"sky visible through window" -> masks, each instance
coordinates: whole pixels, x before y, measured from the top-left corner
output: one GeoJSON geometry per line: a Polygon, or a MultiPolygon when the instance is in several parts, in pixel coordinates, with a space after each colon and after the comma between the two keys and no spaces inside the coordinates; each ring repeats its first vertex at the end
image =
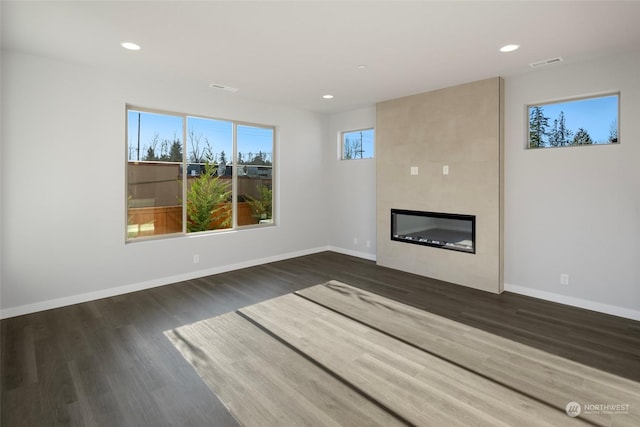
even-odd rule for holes
{"type": "MultiPolygon", "coordinates": [[[[181,116],[173,116],[168,114],[152,113],[142,111],[128,110],[128,133],[129,161],[144,160],[148,149],[152,145],[154,140],[161,142],[166,140],[172,142],[178,139],[182,145],[183,134],[182,129],[183,120],[181,116]],[[138,155],[138,129],[140,134],[139,141],[139,158],[138,155]],[[140,120],[140,125],[138,128],[138,120],[140,120]]],[[[200,150],[205,149],[205,140],[210,145],[213,153],[219,157],[224,150],[227,161],[230,162],[233,150],[232,143],[232,122],[228,121],[187,116],[187,130],[200,137],[200,150]]],[[[265,151],[265,147],[272,148],[273,129],[250,126],[238,126],[238,137],[239,151],[245,154],[265,151]]],[[[192,142],[187,135],[187,154],[189,159],[191,154],[192,142]]],[[[270,157],[273,153],[267,153],[270,157]]]]}
{"type": "Polygon", "coordinates": [[[528,109],[529,118],[533,107],[541,107],[545,117],[549,118],[548,122],[549,128],[553,127],[554,122],[559,116],[562,111],[564,115],[566,128],[568,129],[575,135],[579,128],[586,130],[595,144],[605,144],[610,143],[609,139],[611,135],[613,125],[617,133],[618,125],[618,104],[619,96],[617,94],[605,96],[554,103],[530,105],[528,109]]]}
{"type": "Polygon", "coordinates": [[[374,157],[374,129],[365,129],[361,130],[342,132],[342,160],[365,159],[369,159],[374,157]]]}

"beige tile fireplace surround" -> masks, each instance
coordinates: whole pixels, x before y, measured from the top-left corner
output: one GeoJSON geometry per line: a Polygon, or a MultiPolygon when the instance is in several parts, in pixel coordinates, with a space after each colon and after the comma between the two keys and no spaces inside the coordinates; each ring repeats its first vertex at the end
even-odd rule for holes
{"type": "Polygon", "coordinates": [[[384,266],[496,293],[503,292],[503,282],[503,80],[498,77],[387,101],[377,104],[376,134],[377,204],[377,264],[384,266]],[[476,215],[476,254],[468,253],[390,240],[391,208],[468,215],[476,215]]]}

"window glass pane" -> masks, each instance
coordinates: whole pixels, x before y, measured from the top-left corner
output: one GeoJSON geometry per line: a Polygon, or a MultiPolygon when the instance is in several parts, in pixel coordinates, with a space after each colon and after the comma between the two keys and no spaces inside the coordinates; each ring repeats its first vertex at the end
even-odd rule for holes
{"type": "Polygon", "coordinates": [[[258,125],[238,124],[232,121],[195,117],[180,113],[156,112],[127,108],[127,241],[143,237],[190,233],[232,228],[239,225],[273,224],[273,171],[273,152],[275,128],[258,125]]]}
{"type": "Polygon", "coordinates": [[[237,204],[237,222],[238,226],[254,224],[266,224],[273,223],[273,189],[272,180],[274,133],[273,128],[251,126],[245,125],[237,125],[237,185],[238,191],[237,204]]]}
{"type": "Polygon", "coordinates": [[[369,159],[374,157],[374,129],[364,129],[366,130],[351,131],[342,133],[341,143],[342,147],[341,153],[342,153],[341,157],[343,160],[362,159],[369,159]]]}
{"type": "Polygon", "coordinates": [[[128,199],[127,234],[129,238],[158,235],[182,232],[182,187],[180,182],[181,176],[182,148],[182,117],[129,110],[128,115],[128,164],[127,171],[128,199]]]}
{"type": "Polygon", "coordinates": [[[187,150],[188,154],[187,177],[187,232],[196,232],[228,228],[232,227],[232,179],[230,158],[233,152],[232,122],[194,117],[187,117],[187,150]]]}
{"type": "Polygon", "coordinates": [[[532,105],[528,106],[528,113],[529,121],[528,130],[529,138],[527,148],[545,148],[619,143],[618,130],[619,96],[615,94],[611,95],[559,102],[532,105]]]}

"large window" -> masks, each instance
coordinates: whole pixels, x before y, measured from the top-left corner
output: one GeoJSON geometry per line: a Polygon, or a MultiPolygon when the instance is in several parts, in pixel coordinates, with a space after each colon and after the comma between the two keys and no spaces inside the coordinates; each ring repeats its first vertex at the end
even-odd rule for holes
{"type": "Polygon", "coordinates": [[[342,132],[340,140],[341,152],[341,160],[368,159],[374,158],[374,129],[361,129],[363,130],[358,130],[342,132]]]}
{"type": "Polygon", "coordinates": [[[614,144],[619,143],[619,129],[618,125],[619,105],[619,95],[614,93],[609,95],[562,101],[529,105],[527,111],[529,120],[527,148],[544,148],[606,144],[614,144]]]}
{"type": "Polygon", "coordinates": [[[130,107],[127,112],[127,240],[133,240],[145,237],[173,235],[273,224],[273,151],[275,135],[275,127],[162,112],[157,112],[130,107]]]}

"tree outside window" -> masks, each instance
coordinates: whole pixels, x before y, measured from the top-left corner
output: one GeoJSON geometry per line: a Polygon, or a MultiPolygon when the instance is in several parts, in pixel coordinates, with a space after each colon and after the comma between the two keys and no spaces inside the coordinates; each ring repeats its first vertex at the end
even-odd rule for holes
{"type": "Polygon", "coordinates": [[[273,149],[275,137],[275,127],[241,124],[231,121],[128,108],[127,113],[127,240],[133,240],[144,237],[152,237],[219,230],[245,226],[273,223],[273,149]]]}
{"type": "Polygon", "coordinates": [[[543,104],[529,105],[528,110],[528,140],[527,149],[590,145],[615,144],[619,143],[618,132],[619,94],[610,95],[543,104]]]}
{"type": "Polygon", "coordinates": [[[341,137],[341,160],[368,159],[374,158],[374,129],[364,129],[362,130],[358,130],[342,132],[341,137]]]}

